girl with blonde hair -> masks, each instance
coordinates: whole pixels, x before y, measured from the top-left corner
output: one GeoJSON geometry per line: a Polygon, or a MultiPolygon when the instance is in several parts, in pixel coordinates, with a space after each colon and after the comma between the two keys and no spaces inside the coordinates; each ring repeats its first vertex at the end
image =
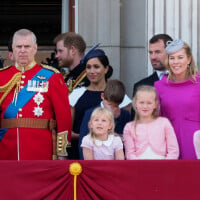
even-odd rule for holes
{"type": "Polygon", "coordinates": [[[137,90],[134,97],[133,101],[133,105],[136,113],[134,121],[127,123],[124,129],[124,139],[125,151],[126,159],[130,160],[137,159],[177,159],[179,154],[179,150],[177,140],[175,135],[174,130],[171,124],[167,118],[161,117],[158,116],[159,112],[159,103],[156,91],[152,86],[140,86],[137,90]]]}
{"type": "Polygon", "coordinates": [[[83,154],[84,160],[123,160],[124,158],[123,148],[123,144],[120,137],[114,134],[114,118],[112,112],[105,108],[97,107],[93,112],[90,119],[89,124],[90,131],[88,135],[83,138],[81,146],[83,149],[83,154]]]}

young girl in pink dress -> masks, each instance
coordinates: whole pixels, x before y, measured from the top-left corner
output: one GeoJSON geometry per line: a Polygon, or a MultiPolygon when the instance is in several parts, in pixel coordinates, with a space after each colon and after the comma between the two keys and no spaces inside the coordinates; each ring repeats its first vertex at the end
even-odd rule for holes
{"type": "Polygon", "coordinates": [[[112,112],[108,110],[105,108],[98,107],[93,111],[90,119],[89,124],[90,131],[88,135],[83,138],[81,146],[83,149],[83,154],[84,160],[124,160],[123,144],[120,137],[114,134],[114,118],[112,112]]]}
{"type": "Polygon", "coordinates": [[[159,111],[159,104],[157,94],[155,90],[152,86],[140,86],[137,90],[135,96],[133,100],[133,104],[135,111],[136,115],[135,116],[135,120],[126,124],[123,135],[124,135],[125,155],[127,160],[140,159],[177,159],[179,155],[179,149],[176,137],[172,126],[168,119],[163,117],[158,117],[159,111]]]}

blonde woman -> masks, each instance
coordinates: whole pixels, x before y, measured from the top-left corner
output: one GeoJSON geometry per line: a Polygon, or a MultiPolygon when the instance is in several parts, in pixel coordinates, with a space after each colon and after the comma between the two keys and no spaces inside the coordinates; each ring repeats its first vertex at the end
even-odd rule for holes
{"type": "Polygon", "coordinates": [[[169,75],[164,76],[161,80],[155,83],[156,88],[160,99],[161,107],[161,115],[167,117],[171,122],[175,130],[176,135],[178,140],[180,151],[180,159],[196,159],[196,156],[193,143],[193,136],[195,131],[200,129],[200,77],[198,73],[197,67],[194,61],[191,49],[187,43],[180,39],[177,39],[167,44],[166,51],[168,55],[168,63],[169,75]]]}

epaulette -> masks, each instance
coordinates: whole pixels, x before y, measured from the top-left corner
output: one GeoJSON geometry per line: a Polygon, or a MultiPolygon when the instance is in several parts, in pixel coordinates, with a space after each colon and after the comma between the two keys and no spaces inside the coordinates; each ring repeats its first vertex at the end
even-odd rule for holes
{"type": "Polygon", "coordinates": [[[8,65],[8,66],[1,68],[0,67],[0,71],[7,69],[11,67],[12,67],[12,65],[8,65]]]}
{"type": "Polygon", "coordinates": [[[60,71],[53,67],[48,65],[42,64],[40,65],[45,68],[55,72],[56,73],[60,73],[60,71]]]}

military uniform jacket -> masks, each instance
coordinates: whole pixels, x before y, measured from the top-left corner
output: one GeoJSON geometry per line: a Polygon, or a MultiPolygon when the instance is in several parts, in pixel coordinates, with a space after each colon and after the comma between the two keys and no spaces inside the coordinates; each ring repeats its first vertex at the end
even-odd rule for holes
{"type": "Polygon", "coordinates": [[[80,64],[77,66],[71,71],[67,74],[65,78],[65,82],[69,90],[69,92],[72,92],[75,88],[79,88],[84,86],[88,86],[89,84],[89,80],[87,78],[85,70],[85,66],[81,64],[80,64]]]}
{"type": "MultiPolygon", "coordinates": [[[[56,70],[50,67],[46,67],[36,64],[35,66],[23,73],[14,66],[9,67],[0,71],[0,87],[6,85],[14,75],[21,73],[21,78],[18,86],[14,86],[1,103],[1,111],[0,118],[3,119],[19,119],[26,118],[40,119],[56,119],[57,129],[57,133],[68,131],[67,139],[70,143],[71,133],[71,115],[68,97],[68,90],[64,82],[62,75],[56,70]],[[18,87],[18,93],[16,89],[18,87]]],[[[25,128],[0,128],[0,159],[23,160],[47,160],[52,159],[52,132],[47,128],[25,128]]],[[[0,98],[4,95],[5,91],[0,93],[0,98]]]]}

